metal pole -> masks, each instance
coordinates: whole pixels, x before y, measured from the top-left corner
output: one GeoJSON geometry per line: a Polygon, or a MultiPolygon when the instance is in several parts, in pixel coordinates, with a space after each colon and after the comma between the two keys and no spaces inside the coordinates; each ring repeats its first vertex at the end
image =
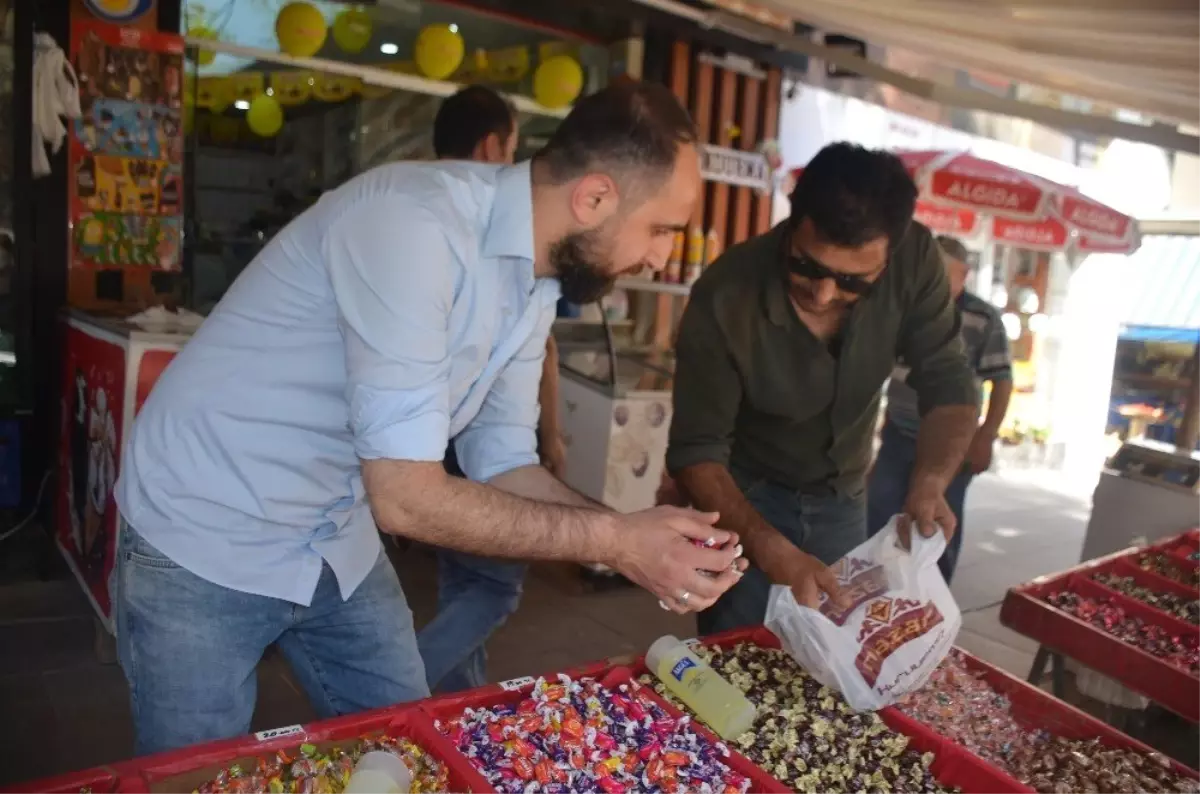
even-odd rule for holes
{"type": "Polygon", "coordinates": [[[1188,388],[1187,402],[1183,402],[1183,421],[1180,426],[1180,432],[1175,439],[1176,449],[1188,456],[1196,450],[1196,444],[1200,439],[1200,333],[1196,333],[1196,346],[1192,358],[1192,384],[1188,388]]]}

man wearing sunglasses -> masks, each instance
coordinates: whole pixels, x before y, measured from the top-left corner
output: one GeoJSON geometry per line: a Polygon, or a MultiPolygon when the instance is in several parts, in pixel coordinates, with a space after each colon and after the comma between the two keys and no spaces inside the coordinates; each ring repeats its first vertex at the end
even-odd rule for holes
{"type": "Polygon", "coordinates": [[[943,497],[976,430],[978,394],[959,337],[959,322],[937,246],[927,229],[911,221],[918,189],[895,156],[841,142],[821,150],[802,173],[792,194],[790,219],[763,235],[731,248],[710,267],[694,287],[678,333],[673,422],[667,463],[683,494],[697,507],[721,513],[720,526],[738,532],[754,567],[698,619],[702,634],[763,622],[771,583],[790,585],[801,603],[816,606],[821,590],[840,600],[838,583],[827,567],[867,538],[865,488],[882,386],[901,356],[912,369],[907,382],[916,391],[921,419],[914,465],[903,506],[901,541],[907,544],[913,524],[923,536],[954,531],[954,516],[943,497]]]}

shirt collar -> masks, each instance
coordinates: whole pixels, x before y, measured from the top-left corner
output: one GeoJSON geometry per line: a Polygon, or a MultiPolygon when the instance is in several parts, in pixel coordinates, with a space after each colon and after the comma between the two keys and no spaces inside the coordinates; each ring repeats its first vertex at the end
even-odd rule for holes
{"type": "Polygon", "coordinates": [[[533,262],[534,255],[531,178],[530,162],[526,162],[501,168],[497,173],[492,208],[483,241],[482,252],[485,256],[494,257],[504,256],[517,257],[533,262]]]}

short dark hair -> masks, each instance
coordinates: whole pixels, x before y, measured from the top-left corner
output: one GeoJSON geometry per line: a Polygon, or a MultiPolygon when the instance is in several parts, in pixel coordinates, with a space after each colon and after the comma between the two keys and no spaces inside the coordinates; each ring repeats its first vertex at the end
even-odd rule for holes
{"type": "Polygon", "coordinates": [[[622,80],[579,100],[542,149],[534,155],[534,164],[542,166],[551,181],[561,183],[595,170],[610,169],[662,178],[672,170],[681,145],[696,144],[698,137],[696,126],[685,108],[666,86],[654,83],[622,80]]]}
{"type": "Polygon", "coordinates": [[[791,219],[796,222],[808,217],[822,241],[838,246],[856,248],[882,236],[894,245],[902,238],[912,220],[918,191],[902,161],[893,154],[880,150],[870,150],[852,143],[840,142],[823,147],[804,169],[791,195],[791,219]]]}
{"type": "Polygon", "coordinates": [[[439,159],[467,159],[472,156],[478,144],[492,134],[497,134],[505,143],[515,131],[514,113],[506,99],[496,92],[483,86],[474,85],[465,87],[443,101],[435,117],[433,129],[433,143],[435,154],[439,159]]]}

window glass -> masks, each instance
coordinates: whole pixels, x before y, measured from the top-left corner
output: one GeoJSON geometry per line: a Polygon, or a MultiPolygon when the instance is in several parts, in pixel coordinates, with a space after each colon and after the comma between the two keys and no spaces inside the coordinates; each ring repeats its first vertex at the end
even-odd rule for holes
{"type": "MultiPolygon", "coordinates": [[[[185,112],[187,135],[185,186],[188,223],[185,259],[190,307],[206,313],[273,235],[327,191],[367,169],[395,160],[419,160],[432,158],[432,124],[442,97],[383,86],[369,69],[358,78],[269,61],[194,50],[188,62],[191,109],[185,112]]],[[[364,7],[315,2],[310,4],[330,28],[316,58],[420,76],[413,52],[420,32],[434,26],[463,40],[463,60],[447,79],[454,82],[486,84],[508,94],[533,97],[533,73],[541,62],[565,54],[580,65],[585,93],[606,81],[608,49],[538,28],[441,3],[392,1],[364,7]],[[345,13],[362,14],[347,34],[345,13]]],[[[266,0],[189,2],[186,9],[191,35],[213,36],[224,42],[278,53],[275,21],[284,1],[266,0]]],[[[559,120],[547,114],[521,113],[518,118],[518,158],[530,155],[553,131],[559,120]]]]}

